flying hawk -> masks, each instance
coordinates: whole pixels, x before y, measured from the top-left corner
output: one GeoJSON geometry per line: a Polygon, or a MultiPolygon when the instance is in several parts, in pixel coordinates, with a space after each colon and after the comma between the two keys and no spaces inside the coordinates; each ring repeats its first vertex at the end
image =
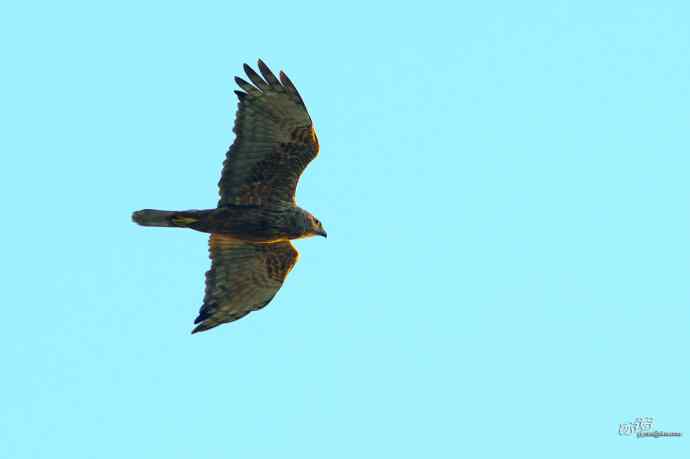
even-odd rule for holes
{"type": "Polygon", "coordinates": [[[290,241],[311,236],[327,236],[321,222],[310,213],[296,205],[295,192],[299,178],[306,167],[319,151],[318,139],[304,102],[290,79],[281,71],[278,79],[262,60],[258,60],[259,75],[245,63],[244,69],[251,83],[239,77],[234,78],[242,91],[235,91],[239,99],[234,128],[236,139],[227,152],[219,184],[220,198],[216,209],[182,211],[140,210],[133,213],[132,221],[144,226],[188,228],[211,234],[209,241],[211,268],[207,271],[205,297],[192,333],[204,331],[225,323],[235,321],[268,304],[280,289],[287,275],[298,260],[298,253],[290,241]]]}

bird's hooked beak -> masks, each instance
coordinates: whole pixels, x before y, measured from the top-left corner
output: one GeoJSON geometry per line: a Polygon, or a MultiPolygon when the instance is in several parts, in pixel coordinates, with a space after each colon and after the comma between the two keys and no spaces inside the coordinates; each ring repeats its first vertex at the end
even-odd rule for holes
{"type": "Polygon", "coordinates": [[[322,227],[316,234],[325,238],[327,238],[327,233],[322,227]]]}

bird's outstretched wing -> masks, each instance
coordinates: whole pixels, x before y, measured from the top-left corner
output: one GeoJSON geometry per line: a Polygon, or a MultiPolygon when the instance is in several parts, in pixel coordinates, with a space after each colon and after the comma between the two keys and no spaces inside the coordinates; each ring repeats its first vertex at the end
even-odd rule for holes
{"type": "Polygon", "coordinates": [[[319,146],[313,124],[301,97],[290,79],[281,71],[278,79],[260,59],[257,64],[262,77],[245,63],[244,69],[251,83],[236,76],[235,81],[243,91],[235,91],[239,99],[234,129],[236,137],[226,156],[219,185],[220,197],[218,206],[231,205],[254,205],[280,207],[293,204],[296,186],[300,176],[310,161],[318,154],[319,146]]]}
{"type": "Polygon", "coordinates": [[[212,263],[211,269],[206,273],[206,289],[204,303],[194,323],[198,324],[191,333],[204,331],[224,323],[239,319],[251,312],[267,305],[280,289],[287,275],[297,261],[299,254],[289,241],[267,244],[256,244],[238,240],[224,235],[212,234],[209,240],[209,250],[212,263]]]}

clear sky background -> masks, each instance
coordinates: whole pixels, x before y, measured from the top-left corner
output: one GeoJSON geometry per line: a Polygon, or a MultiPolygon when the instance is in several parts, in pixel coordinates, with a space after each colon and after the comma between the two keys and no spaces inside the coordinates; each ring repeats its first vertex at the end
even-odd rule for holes
{"type": "Polygon", "coordinates": [[[0,458],[108,458],[605,457],[689,457],[690,241],[690,6],[689,2],[585,1],[409,3],[345,2],[142,3],[6,2],[0,7],[1,93],[2,296],[0,458]],[[319,133],[322,153],[302,177],[297,200],[324,222],[330,238],[298,241],[301,259],[273,303],[242,320],[198,335],[189,334],[203,295],[208,260],[206,235],[189,231],[137,227],[129,214],[139,208],[185,209],[214,207],[222,159],[233,137],[235,75],[259,57],[290,76],[303,95],[319,133]],[[683,432],[684,438],[642,439],[618,436],[618,426],[640,416],[654,416],[657,430],[683,432]]]}

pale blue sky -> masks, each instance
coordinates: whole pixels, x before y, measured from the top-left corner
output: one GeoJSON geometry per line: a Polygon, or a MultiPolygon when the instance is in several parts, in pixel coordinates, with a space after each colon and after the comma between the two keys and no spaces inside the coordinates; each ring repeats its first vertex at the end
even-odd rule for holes
{"type": "Polygon", "coordinates": [[[3,196],[2,259],[4,330],[1,335],[0,458],[146,458],[565,457],[689,457],[689,440],[620,438],[617,426],[638,416],[654,416],[657,429],[689,434],[690,262],[690,6],[689,2],[609,1],[342,3],[261,2],[221,3],[6,3],[0,8],[1,83],[0,190],[3,196]],[[205,334],[189,335],[201,301],[208,262],[205,235],[190,231],[142,228],[130,223],[130,212],[139,208],[201,208],[215,206],[221,164],[232,134],[235,105],[233,76],[259,57],[290,76],[303,95],[320,135],[321,153],[301,181],[297,199],[324,222],[330,238],[297,242],[302,259],[268,308],[205,334]]]}

